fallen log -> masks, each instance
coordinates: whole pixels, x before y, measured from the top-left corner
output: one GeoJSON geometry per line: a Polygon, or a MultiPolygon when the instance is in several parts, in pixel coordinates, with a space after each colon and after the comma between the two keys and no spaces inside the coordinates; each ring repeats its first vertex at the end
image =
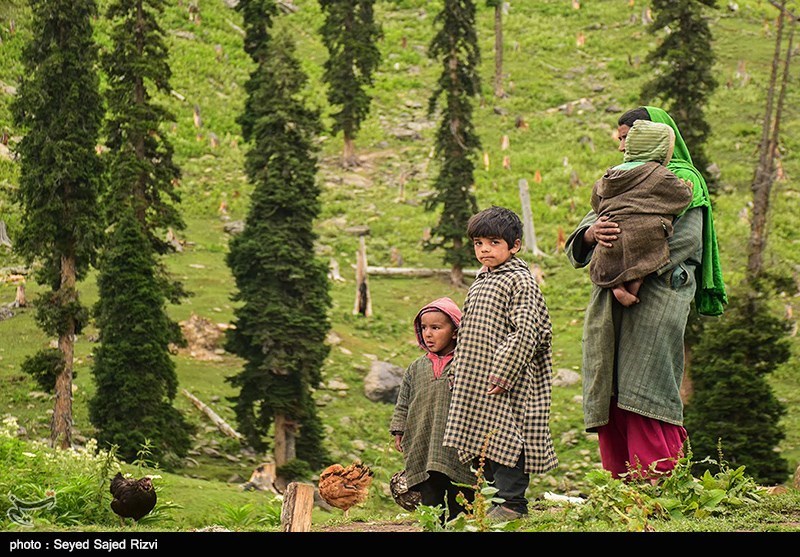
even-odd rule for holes
{"type": "MultiPolygon", "coordinates": [[[[437,275],[450,275],[451,269],[412,268],[392,267],[367,266],[367,274],[372,275],[395,276],[422,277],[427,277],[437,275]]],[[[462,273],[466,276],[476,277],[479,270],[469,270],[465,269],[462,273]]]]}
{"type": "Polygon", "coordinates": [[[230,437],[243,441],[243,436],[235,430],[208,406],[185,389],[182,389],[183,394],[192,401],[193,404],[200,410],[217,426],[219,430],[230,437]]]}

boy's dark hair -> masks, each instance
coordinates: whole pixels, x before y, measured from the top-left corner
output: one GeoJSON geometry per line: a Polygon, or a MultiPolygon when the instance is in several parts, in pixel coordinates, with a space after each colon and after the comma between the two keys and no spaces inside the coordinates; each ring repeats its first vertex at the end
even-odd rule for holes
{"type": "Polygon", "coordinates": [[[515,242],[522,239],[523,226],[521,221],[517,214],[509,209],[497,206],[493,206],[479,212],[471,217],[467,224],[467,236],[471,239],[479,237],[497,237],[505,240],[509,248],[513,247],[515,242]]]}
{"type": "Polygon", "coordinates": [[[643,107],[637,107],[639,108],[632,109],[624,113],[618,120],[618,126],[625,125],[632,127],[635,121],[640,119],[645,120],[652,120],[647,110],[643,107]]]}

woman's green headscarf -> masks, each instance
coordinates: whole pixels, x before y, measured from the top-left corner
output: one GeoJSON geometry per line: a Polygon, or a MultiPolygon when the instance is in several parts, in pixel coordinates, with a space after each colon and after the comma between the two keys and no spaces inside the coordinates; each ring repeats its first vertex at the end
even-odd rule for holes
{"type": "Polygon", "coordinates": [[[674,120],[665,110],[656,107],[644,106],[653,121],[669,125],[675,133],[674,155],[666,167],[680,178],[688,180],[694,184],[692,201],[686,210],[696,207],[703,207],[703,257],[699,285],[695,298],[696,308],[700,314],[714,316],[722,314],[728,301],[720,263],[717,238],[715,233],[711,203],[706,183],[702,175],[693,164],[687,147],[674,120]]]}

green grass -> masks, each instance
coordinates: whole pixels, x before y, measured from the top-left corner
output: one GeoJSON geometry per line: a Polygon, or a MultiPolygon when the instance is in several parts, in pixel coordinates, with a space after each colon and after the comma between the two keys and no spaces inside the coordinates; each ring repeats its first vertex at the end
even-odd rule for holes
{"type": "MultiPolygon", "coordinates": [[[[442,294],[463,302],[465,290],[452,288],[444,277],[418,279],[369,277],[373,317],[354,316],[354,271],[358,241],[346,228],[368,224],[367,249],[370,265],[390,265],[393,248],[401,253],[404,267],[442,267],[441,254],[423,251],[420,240],[438,218],[423,207],[438,169],[429,156],[438,119],[427,114],[428,98],[441,67],[425,55],[440,2],[401,0],[377,3],[376,12],[383,25],[382,60],[373,88],[373,107],[355,142],[365,166],[348,172],[337,166],[342,138],[327,135],[320,140],[322,203],[317,254],[338,261],[344,282],[331,282],[333,332],[342,340],[331,349],[317,394],[330,452],[339,462],[359,458],[376,470],[371,498],[349,514],[352,521],[393,519],[401,510],[386,492],[389,477],[403,466],[387,429],[393,407],[368,401],[362,383],[374,358],[405,366],[418,355],[410,323],[417,309],[442,294]],[[394,132],[411,123],[421,139],[401,139],[394,132]],[[334,379],[350,385],[346,392],[330,390],[325,386],[334,379]]],[[[590,285],[587,273],[574,270],[556,249],[559,230],[569,233],[588,209],[590,184],[620,158],[612,135],[619,111],[634,106],[648,69],[643,60],[657,40],[641,25],[641,1],[633,9],[623,0],[584,1],[579,11],[563,0],[513,2],[505,21],[505,66],[507,99],[493,98],[493,13],[477,1],[483,97],[475,103],[475,123],[482,145],[475,159],[475,192],[481,207],[496,203],[520,210],[517,182],[528,179],[538,245],[548,256],[533,261],[544,271],[543,289],[553,318],[555,368],[579,371],[582,322],[590,285]],[[586,97],[589,109],[566,114],[559,106],[586,97]],[[528,129],[514,127],[517,116],[528,122],[528,129]],[[585,46],[576,47],[577,33],[585,34],[585,46]],[[509,136],[510,149],[501,150],[502,136],[509,136]],[[511,169],[502,168],[502,156],[510,156],[511,169]],[[582,183],[570,186],[573,173],[582,183]]],[[[171,4],[163,21],[172,58],[172,88],[186,100],[170,95],[161,99],[176,117],[167,127],[183,174],[180,187],[187,228],[181,234],[186,249],[167,258],[168,267],[193,295],[168,310],[177,321],[195,314],[221,324],[232,320],[234,283],[225,262],[228,237],[223,225],[245,217],[250,189],[243,172],[244,145],[236,121],[251,63],[242,50],[239,15],[221,2],[202,2],[200,26],[189,23],[186,6],[171,4]],[[203,128],[193,126],[193,105],[200,106],[203,128]],[[228,204],[226,219],[219,212],[221,202],[228,204]],[[220,139],[217,147],[211,146],[211,133],[220,139]]],[[[726,282],[736,284],[744,274],[749,224],[739,216],[749,201],[774,37],[763,24],[774,19],[775,10],[761,0],[740,0],[737,13],[722,6],[711,14],[719,87],[705,112],[713,130],[706,153],[722,170],[721,186],[714,208],[726,282]],[[747,80],[736,73],[744,66],[747,80]]],[[[199,429],[195,450],[185,468],[163,475],[158,484],[165,499],[181,507],[167,512],[174,520],[142,527],[184,530],[215,524],[244,524],[247,530],[264,529],[270,494],[241,491],[239,484],[268,456],[244,451],[213,427],[181,393],[174,402],[199,429]]],[[[31,439],[47,439],[52,403],[19,368],[22,360],[50,342],[36,326],[31,307],[0,323],[0,409],[16,417],[31,439]]],[[[600,467],[596,438],[583,430],[579,385],[554,388],[551,426],[561,466],[552,473],[531,478],[531,500],[548,491],[574,494],[588,491],[587,473],[600,467]]],[[[796,220],[800,196],[794,177],[799,176],[800,93],[793,83],[787,96],[782,125],[782,163],[787,179],[774,184],[767,265],[792,271],[798,266],[796,220]]],[[[658,524],[663,531],[797,530],[799,500],[792,490],[726,517],[658,524]]],[[[200,361],[182,353],[175,355],[180,386],[195,394],[235,427],[234,414],[227,398],[236,394],[225,379],[238,371],[243,363],[228,353],[216,361],[200,361]]],[[[296,0],[299,11],[280,22],[292,28],[309,80],[307,96],[330,124],[320,69],[326,53],[316,32],[322,22],[318,5],[313,0],[296,0]]],[[[779,448],[794,470],[800,462],[800,394],[797,389],[798,341],[793,338],[793,357],[769,378],[788,411],[783,421],[786,437],[779,448]]],[[[86,406],[93,392],[91,368],[94,329],[77,338],[74,420],[80,438],[92,437],[86,406]]],[[[16,84],[22,43],[30,33],[24,10],[12,8],[17,32],[10,34],[8,12],[0,10],[0,83],[16,84]]],[[[0,216],[13,236],[19,229],[19,213],[7,196],[18,181],[18,165],[0,157],[0,216]]],[[[530,530],[581,530],[555,510],[534,516],[522,526],[530,530]]],[[[8,108],[11,96],[0,92],[0,130],[17,137],[8,108]]],[[[314,527],[342,522],[341,513],[314,510],[314,527]]],[[[97,296],[93,275],[79,285],[82,301],[91,305],[97,296]]],[[[0,247],[0,269],[21,264],[11,251],[0,247]]],[[[14,300],[14,286],[0,282],[0,304],[14,300]]],[[[30,279],[25,286],[31,301],[42,288],[30,279]]],[[[113,523],[75,527],[86,531],[115,527],[113,523]]],[[[796,305],[796,292],[786,292],[785,304],[796,305]]]]}

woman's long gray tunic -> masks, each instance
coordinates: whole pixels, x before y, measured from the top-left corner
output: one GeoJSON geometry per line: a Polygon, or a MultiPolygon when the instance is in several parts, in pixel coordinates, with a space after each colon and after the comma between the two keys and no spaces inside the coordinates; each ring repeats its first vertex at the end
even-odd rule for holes
{"type": "MultiPolygon", "coordinates": [[[[683,407],[680,390],[684,369],[684,336],[689,313],[696,289],[696,270],[702,259],[702,208],[692,208],[674,221],[674,235],[669,240],[670,262],[656,272],[647,276],[639,292],[640,303],[626,308],[615,302],[612,290],[593,285],[585,315],[582,345],[584,427],[590,431],[608,423],[610,399],[616,394],[618,407],[676,425],[683,425],[683,407]]],[[[566,254],[575,268],[588,265],[596,247],[586,251],[582,239],[585,231],[597,218],[595,212],[589,212],[566,241],[566,254]]]]}

